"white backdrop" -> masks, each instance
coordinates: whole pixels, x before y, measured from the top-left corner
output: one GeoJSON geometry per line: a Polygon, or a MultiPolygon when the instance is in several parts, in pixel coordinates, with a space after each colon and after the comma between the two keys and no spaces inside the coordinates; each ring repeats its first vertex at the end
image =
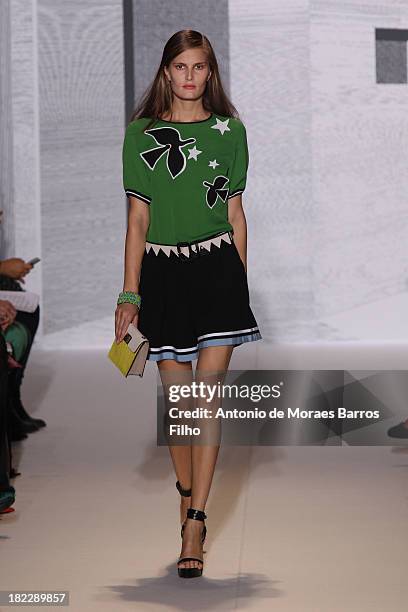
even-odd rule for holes
{"type": "MultiPolygon", "coordinates": [[[[256,349],[265,351],[277,342],[408,341],[408,326],[406,322],[408,257],[405,246],[408,224],[406,197],[408,190],[407,150],[408,146],[407,84],[376,84],[375,28],[408,28],[408,4],[397,0],[352,0],[258,0],[249,4],[243,0],[231,0],[226,6],[227,23],[213,31],[211,3],[202,4],[198,27],[183,11],[181,2],[176,23],[152,22],[151,54],[147,48],[149,37],[143,36],[143,77],[147,79],[146,57],[153,75],[161,56],[158,50],[172,32],[183,27],[201,28],[218,47],[233,99],[247,128],[250,151],[249,180],[243,199],[248,222],[248,254],[251,303],[265,340],[256,349]],[[158,26],[163,41],[157,46],[158,26]]],[[[2,207],[8,210],[9,256],[39,257],[43,260],[27,280],[27,288],[41,292],[42,326],[39,335],[42,346],[106,346],[112,341],[114,304],[122,284],[125,225],[125,205],[121,183],[121,146],[125,120],[122,4],[121,0],[55,3],[49,0],[7,2],[10,12],[9,102],[12,138],[7,145],[12,154],[11,191],[2,193],[2,207]]],[[[134,1],[134,28],[140,25],[142,2],[134,1]]]]}

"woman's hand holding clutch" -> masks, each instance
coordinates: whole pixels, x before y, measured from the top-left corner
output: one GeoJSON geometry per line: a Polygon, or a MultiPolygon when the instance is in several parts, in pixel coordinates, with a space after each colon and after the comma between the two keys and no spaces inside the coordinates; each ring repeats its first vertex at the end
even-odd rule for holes
{"type": "Polygon", "coordinates": [[[118,304],[115,313],[115,339],[118,344],[122,341],[127,331],[129,324],[132,323],[137,327],[138,323],[138,318],[139,310],[137,305],[128,303],[118,304]]]}

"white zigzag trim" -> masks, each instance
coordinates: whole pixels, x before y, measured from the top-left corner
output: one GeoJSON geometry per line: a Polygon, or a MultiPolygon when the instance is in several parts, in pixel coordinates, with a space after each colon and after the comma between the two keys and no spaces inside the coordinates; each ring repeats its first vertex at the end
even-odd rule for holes
{"type": "MultiPolygon", "coordinates": [[[[160,250],[169,257],[172,252],[178,255],[177,247],[174,245],[161,245],[153,243],[146,241],[146,251],[149,252],[152,248],[156,256],[160,250]]],[[[230,238],[228,232],[224,235],[220,236],[200,242],[199,247],[205,248],[206,250],[210,251],[211,245],[213,244],[219,248],[221,244],[221,241],[224,241],[231,245],[232,240],[230,238]]],[[[188,247],[181,247],[180,250],[182,254],[189,256],[189,251],[188,247]]]]}

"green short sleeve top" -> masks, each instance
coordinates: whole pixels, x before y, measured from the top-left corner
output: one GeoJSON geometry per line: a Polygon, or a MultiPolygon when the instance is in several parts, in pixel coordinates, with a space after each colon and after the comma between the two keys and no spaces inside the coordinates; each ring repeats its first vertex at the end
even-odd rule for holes
{"type": "Polygon", "coordinates": [[[233,229],[228,220],[228,200],[245,191],[249,159],[246,130],[242,122],[235,118],[221,116],[213,113],[207,119],[195,122],[172,122],[158,119],[149,129],[145,129],[150,120],[146,118],[137,119],[127,126],[123,146],[123,186],[126,194],[140,199],[150,206],[150,222],[146,238],[151,243],[175,245],[179,242],[199,240],[216,233],[233,229]]]}

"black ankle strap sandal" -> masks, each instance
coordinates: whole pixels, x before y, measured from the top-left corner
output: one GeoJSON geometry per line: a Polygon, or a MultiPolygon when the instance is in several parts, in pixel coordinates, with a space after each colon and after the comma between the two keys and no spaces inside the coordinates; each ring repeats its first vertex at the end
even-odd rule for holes
{"type": "MultiPolygon", "coordinates": [[[[205,524],[202,532],[201,541],[203,543],[205,542],[207,530],[205,524]]],[[[181,538],[183,538],[183,535],[185,526],[185,522],[184,522],[181,528],[181,538]]],[[[191,515],[190,517],[188,513],[190,509],[188,509],[187,514],[187,518],[197,518],[192,516],[191,515]]],[[[203,520],[206,518],[204,515],[203,519],[197,519],[199,520],[203,520]]],[[[202,512],[197,510],[196,512],[202,512]]]]}
{"type": "MultiPolygon", "coordinates": [[[[199,561],[202,565],[201,569],[197,567],[193,568],[182,568],[178,567],[178,573],[179,577],[186,578],[190,578],[199,577],[202,575],[203,567],[203,559],[196,557],[183,557],[178,560],[178,564],[185,561],[189,561],[193,560],[199,561]]],[[[191,508],[189,508],[187,512],[187,518],[203,521],[207,518],[207,516],[204,511],[199,510],[191,508]]],[[[206,529],[205,525],[204,527],[205,531],[206,529]]],[[[202,542],[204,541],[202,538],[202,542]]]]}
{"type": "MultiPolygon", "coordinates": [[[[190,497],[191,495],[191,488],[189,489],[183,489],[179,481],[176,482],[176,487],[180,494],[181,495],[185,497],[190,497]]],[[[204,543],[206,536],[206,528],[205,525],[202,534],[202,543],[204,543]]],[[[183,537],[184,527],[184,522],[181,528],[181,538],[183,537]]]]}
{"type": "Polygon", "coordinates": [[[189,518],[202,521],[203,522],[207,517],[204,511],[194,509],[190,507],[187,511],[187,518],[189,518]]]}

